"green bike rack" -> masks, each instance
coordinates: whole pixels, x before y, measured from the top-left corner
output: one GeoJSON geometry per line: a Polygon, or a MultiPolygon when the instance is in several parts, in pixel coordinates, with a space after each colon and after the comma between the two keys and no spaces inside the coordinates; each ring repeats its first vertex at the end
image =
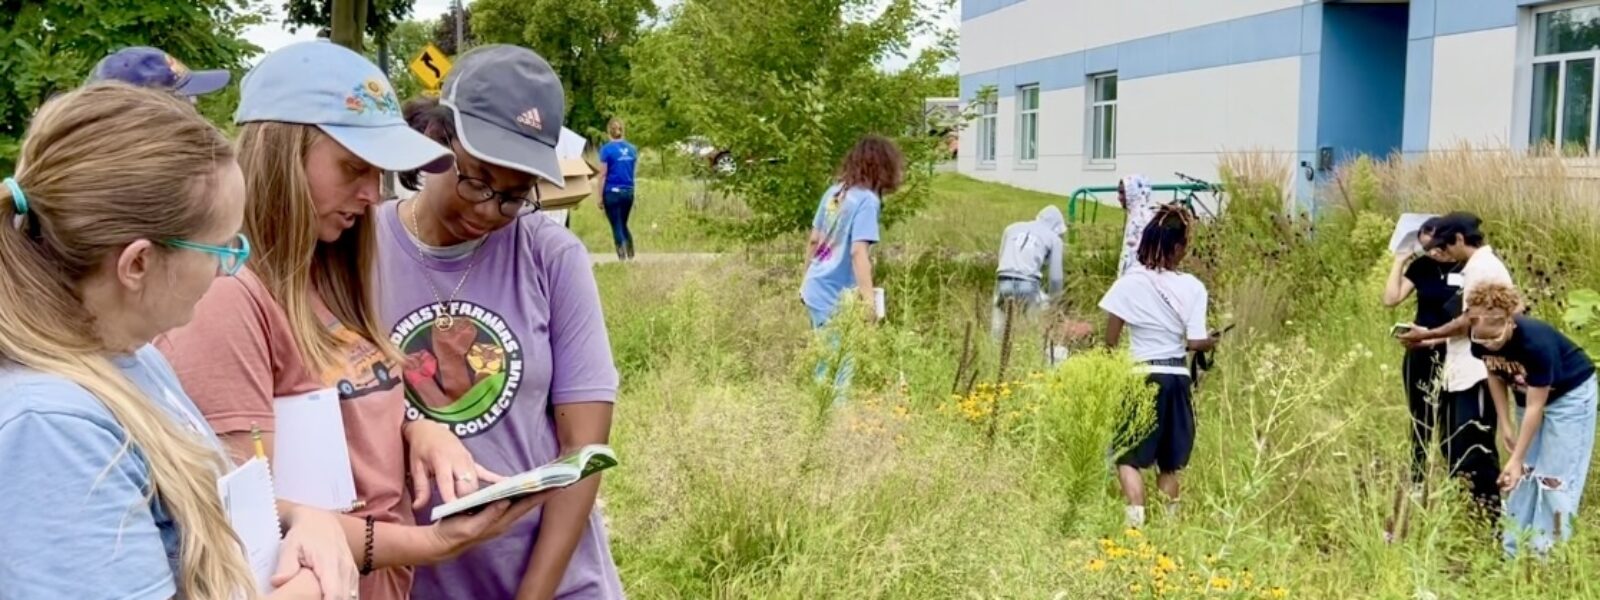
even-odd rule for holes
{"type": "MultiPolygon", "coordinates": [[[[1104,193],[1114,193],[1118,190],[1117,186],[1093,186],[1079,188],[1073,191],[1069,197],[1068,210],[1068,223],[1079,223],[1079,210],[1078,206],[1080,202],[1087,202],[1091,207],[1088,211],[1088,222],[1093,223],[1097,217],[1100,202],[1094,200],[1095,194],[1104,193]]],[[[1191,183],[1176,183],[1174,184],[1156,184],[1151,186],[1153,192],[1172,192],[1174,201],[1181,200],[1180,194],[1203,192],[1222,192],[1222,185],[1214,185],[1191,183]]]]}

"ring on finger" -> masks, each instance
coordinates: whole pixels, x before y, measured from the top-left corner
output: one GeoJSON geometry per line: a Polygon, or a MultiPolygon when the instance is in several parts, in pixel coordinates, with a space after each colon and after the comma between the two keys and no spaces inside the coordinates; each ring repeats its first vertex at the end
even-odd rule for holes
{"type": "Polygon", "coordinates": [[[474,475],[470,473],[460,473],[455,476],[455,480],[459,482],[468,483],[473,483],[476,479],[474,475]]]}

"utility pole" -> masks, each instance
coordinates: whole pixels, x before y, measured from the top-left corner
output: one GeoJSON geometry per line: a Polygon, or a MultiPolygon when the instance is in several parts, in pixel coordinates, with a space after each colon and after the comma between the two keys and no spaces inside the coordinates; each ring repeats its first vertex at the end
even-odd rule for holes
{"type": "Polygon", "coordinates": [[[454,0],[455,34],[455,42],[456,54],[459,56],[465,52],[464,43],[464,9],[461,0],[454,0]]]}
{"type": "MultiPolygon", "coordinates": [[[[391,77],[390,68],[391,64],[388,34],[386,29],[380,29],[377,36],[378,52],[378,64],[382,73],[387,80],[391,77]]],[[[381,175],[380,193],[384,199],[395,198],[396,181],[394,173],[386,171],[381,175]]]]}

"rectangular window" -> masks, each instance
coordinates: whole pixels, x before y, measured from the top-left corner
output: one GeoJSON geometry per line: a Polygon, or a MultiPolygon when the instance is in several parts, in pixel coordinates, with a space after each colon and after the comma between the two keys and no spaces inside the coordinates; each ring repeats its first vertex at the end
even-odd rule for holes
{"type": "Polygon", "coordinates": [[[1564,156],[1589,156],[1595,154],[1596,102],[1597,90],[1596,61],[1600,59],[1600,3],[1540,12],[1535,15],[1529,141],[1535,152],[1556,152],[1564,156]]]}
{"type": "Polygon", "coordinates": [[[1035,162],[1038,157],[1038,146],[1040,91],[1037,85],[1018,87],[1017,95],[1018,117],[1017,133],[1018,141],[1018,160],[1022,162],[1035,162]]]}
{"type": "Polygon", "coordinates": [[[977,154],[979,163],[993,163],[996,158],[997,101],[991,99],[980,103],[977,126],[977,154]]]}
{"type": "Polygon", "coordinates": [[[1108,161],[1116,159],[1117,95],[1117,75],[1113,73],[1091,76],[1090,126],[1088,134],[1090,138],[1091,161],[1108,161]]]}

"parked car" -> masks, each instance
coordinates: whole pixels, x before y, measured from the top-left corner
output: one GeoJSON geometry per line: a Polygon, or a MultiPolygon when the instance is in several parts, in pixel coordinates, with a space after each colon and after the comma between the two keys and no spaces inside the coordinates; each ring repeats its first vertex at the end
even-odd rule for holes
{"type": "Polygon", "coordinates": [[[692,136],[674,144],[675,150],[684,155],[701,160],[709,173],[719,176],[731,175],[736,172],[743,166],[751,165],[757,162],[770,163],[779,162],[778,158],[755,159],[747,158],[740,160],[731,149],[718,146],[703,136],[692,136]]]}

